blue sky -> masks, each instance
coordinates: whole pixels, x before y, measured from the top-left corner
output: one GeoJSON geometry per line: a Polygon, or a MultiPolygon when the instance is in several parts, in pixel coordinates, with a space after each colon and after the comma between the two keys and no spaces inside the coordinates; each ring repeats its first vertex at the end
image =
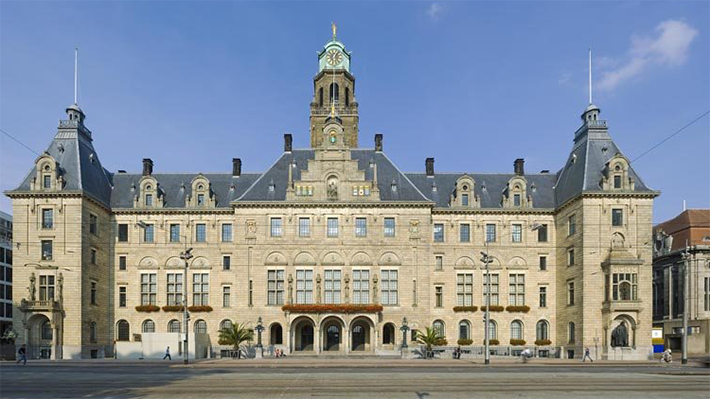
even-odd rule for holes
{"type": "MultiPolygon", "coordinates": [[[[242,157],[245,171],[264,171],[282,151],[282,134],[293,133],[295,147],[308,147],[308,115],[317,63],[316,53],[330,38],[330,21],[337,21],[339,37],[353,54],[352,70],[357,79],[356,96],[360,106],[360,147],[371,147],[374,134],[383,132],[385,151],[404,171],[423,171],[425,157],[435,157],[437,171],[512,172],[514,158],[526,158],[526,171],[559,170],[569,153],[582,110],[587,106],[587,48],[594,48],[594,101],[610,124],[610,134],[631,160],[710,108],[710,7],[708,2],[359,2],[147,2],[125,1],[101,2],[4,2],[0,3],[0,127],[41,153],[54,136],[58,121],[73,98],[73,47],[80,47],[80,105],[86,113],[100,159],[108,170],[140,171],[142,157],[153,158],[156,171],[230,171],[232,157],[242,157]]],[[[710,207],[710,120],[707,116],[632,165],[647,184],[663,193],[656,201],[654,221],[659,222],[680,213],[684,198],[689,207],[710,207]]],[[[13,189],[29,171],[36,155],[0,134],[0,190],[13,189]]],[[[12,204],[3,196],[0,209],[10,212],[12,204]]]]}

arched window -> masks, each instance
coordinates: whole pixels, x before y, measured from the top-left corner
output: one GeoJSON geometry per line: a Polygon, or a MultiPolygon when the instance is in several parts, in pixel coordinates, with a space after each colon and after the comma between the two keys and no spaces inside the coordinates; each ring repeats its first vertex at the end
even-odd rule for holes
{"type": "Polygon", "coordinates": [[[346,86],[345,93],[345,105],[348,106],[350,105],[350,89],[347,87],[346,86]]]}
{"type": "Polygon", "coordinates": [[[44,340],[52,340],[53,338],[53,334],[50,322],[49,321],[45,321],[41,326],[41,339],[44,340]]]}
{"type": "Polygon", "coordinates": [[[117,340],[120,341],[129,341],[130,337],[130,328],[129,323],[125,320],[120,320],[117,324],[117,340]]]}
{"type": "Polygon", "coordinates": [[[619,285],[620,299],[620,300],[625,301],[631,300],[631,285],[629,282],[625,281],[619,285]]]}
{"type": "Polygon", "coordinates": [[[433,322],[433,328],[437,333],[440,337],[445,337],[445,327],[444,322],[440,320],[437,320],[433,322]]]}
{"type": "Polygon", "coordinates": [[[469,322],[465,320],[461,320],[459,324],[459,339],[470,339],[471,337],[471,327],[469,322]]]}
{"type": "Polygon", "coordinates": [[[575,326],[574,322],[569,322],[568,329],[568,339],[569,343],[574,343],[575,341],[575,326]]]}
{"type": "Polygon", "coordinates": [[[383,330],[383,344],[394,344],[395,342],[395,329],[393,324],[392,323],[388,323],[384,325],[383,330]]]}
{"type": "Polygon", "coordinates": [[[279,345],[283,343],[283,331],[281,325],[277,323],[274,323],[270,328],[270,344],[273,345],[279,345]]]}
{"type": "Polygon", "coordinates": [[[225,330],[231,330],[233,326],[233,324],[231,320],[225,319],[220,324],[220,331],[225,330]]]}
{"type": "Polygon", "coordinates": [[[495,321],[490,319],[488,331],[489,339],[494,340],[492,339],[497,339],[497,325],[495,321]]]}
{"type": "Polygon", "coordinates": [[[511,324],[511,339],[522,340],[523,338],[523,327],[522,322],[518,320],[514,320],[511,324]]]}
{"type": "Polygon", "coordinates": [[[337,103],[339,99],[339,87],[337,83],[331,83],[330,88],[330,96],[331,102],[335,102],[337,103]]]}
{"type": "Polygon", "coordinates": [[[171,320],[168,324],[168,332],[171,333],[180,333],[181,331],[181,325],[179,321],[177,320],[171,320]]]}
{"type": "Polygon", "coordinates": [[[539,320],[536,326],[536,339],[539,340],[548,340],[549,338],[549,324],[544,320],[539,320]]]}
{"type": "Polygon", "coordinates": [[[203,320],[198,320],[195,322],[194,331],[196,334],[201,333],[207,333],[207,323],[203,320]]]}
{"type": "Polygon", "coordinates": [[[142,332],[145,333],[154,333],[155,331],[155,323],[151,320],[150,319],[144,321],[142,327],[142,332]]]}

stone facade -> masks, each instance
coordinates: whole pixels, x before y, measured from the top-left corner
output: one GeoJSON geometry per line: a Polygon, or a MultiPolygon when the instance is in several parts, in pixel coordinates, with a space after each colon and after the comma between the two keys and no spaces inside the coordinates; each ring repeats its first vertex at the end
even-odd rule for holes
{"type": "Polygon", "coordinates": [[[182,328],[182,313],[169,306],[182,304],[183,284],[188,284],[188,305],[202,305],[191,310],[190,331],[208,333],[213,353],[219,353],[218,330],[238,321],[252,327],[260,317],[266,327],[262,338],[269,351],[279,347],[290,353],[400,353],[404,317],[413,331],[435,326],[452,346],[460,342],[480,346],[484,341],[483,315],[485,270],[480,251],[491,254],[491,338],[514,353],[529,345],[542,352],[580,358],[585,345],[601,358],[647,358],[651,351],[651,219],[653,198],[659,194],[644,185],[608,135],[606,122],[598,119],[599,109],[591,105],[585,110],[568,163],[557,173],[525,174],[523,159],[516,160],[513,174],[436,173],[433,158],[427,159],[424,173],[402,173],[385,154],[381,135],[376,135],[374,148],[358,148],[358,117],[349,54],[335,37],[320,52],[311,111],[311,149],[292,149],[290,134],[285,137],[284,151],[270,169],[262,173],[241,173],[241,160],[235,157],[231,174],[154,174],[152,160],[144,160],[143,173],[109,172],[101,166],[79,106],[72,105],[52,144],[17,189],[7,192],[14,204],[17,271],[14,322],[21,327],[19,342],[29,344],[32,357],[51,350],[51,357],[65,358],[110,356],[116,341],[140,341],[142,334],[176,332],[182,328]],[[180,252],[193,248],[186,282],[180,252]],[[611,280],[613,275],[628,277],[629,286],[611,280]],[[339,85],[338,102],[329,91],[334,83],[339,85]],[[52,226],[44,222],[50,210],[52,226]]]}

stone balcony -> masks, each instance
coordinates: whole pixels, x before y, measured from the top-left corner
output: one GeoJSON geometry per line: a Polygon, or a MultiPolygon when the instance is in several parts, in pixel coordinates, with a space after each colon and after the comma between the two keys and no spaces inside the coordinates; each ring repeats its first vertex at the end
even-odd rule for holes
{"type": "Polygon", "coordinates": [[[607,301],[603,302],[602,310],[604,313],[615,312],[622,312],[626,311],[635,312],[639,312],[643,310],[643,303],[639,299],[634,301],[607,301]]]}
{"type": "Polygon", "coordinates": [[[58,301],[50,300],[37,300],[31,301],[23,299],[19,307],[23,311],[60,311],[60,306],[58,301]]]}

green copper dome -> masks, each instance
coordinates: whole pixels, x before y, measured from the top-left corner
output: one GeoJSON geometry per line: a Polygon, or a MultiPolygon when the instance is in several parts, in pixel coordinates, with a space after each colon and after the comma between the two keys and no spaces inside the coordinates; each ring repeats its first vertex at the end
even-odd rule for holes
{"type": "Polygon", "coordinates": [[[319,64],[319,72],[324,70],[343,69],[350,72],[351,53],[346,50],[344,44],[337,39],[335,32],[336,32],[335,25],[333,25],[333,37],[318,54],[319,64]]]}

